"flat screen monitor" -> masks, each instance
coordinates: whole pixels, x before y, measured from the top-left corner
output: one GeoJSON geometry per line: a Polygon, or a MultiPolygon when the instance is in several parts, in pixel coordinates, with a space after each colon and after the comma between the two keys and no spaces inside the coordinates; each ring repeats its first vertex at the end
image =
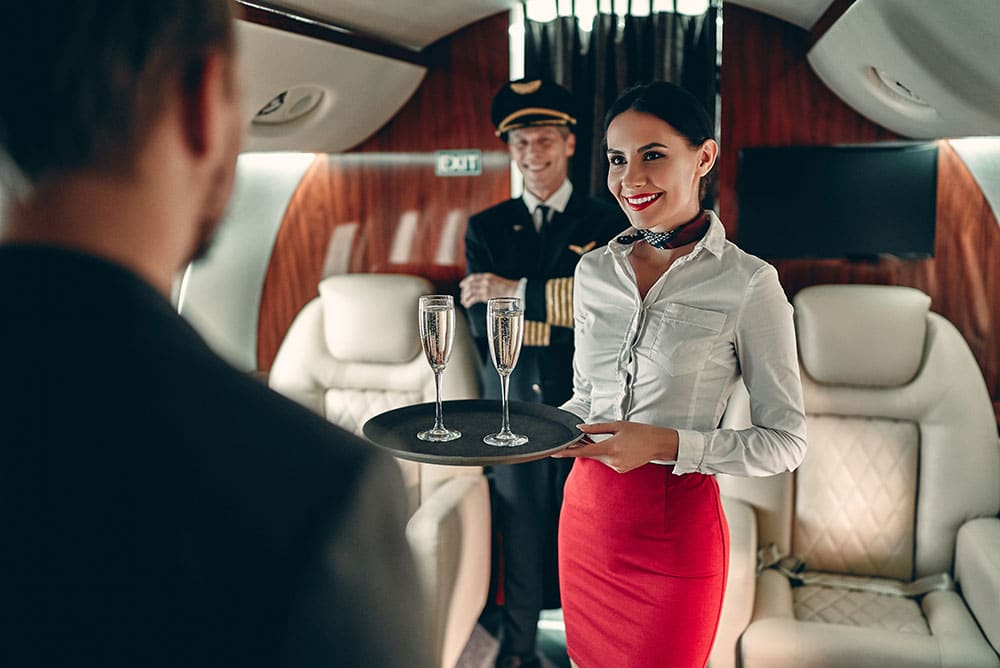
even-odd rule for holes
{"type": "Polygon", "coordinates": [[[933,257],[935,234],[937,175],[937,146],[933,143],[887,143],[845,146],[747,147],[740,152],[737,185],[739,211],[738,244],[746,251],[766,259],[823,258],[876,259],[883,254],[906,258],[933,257]]]}

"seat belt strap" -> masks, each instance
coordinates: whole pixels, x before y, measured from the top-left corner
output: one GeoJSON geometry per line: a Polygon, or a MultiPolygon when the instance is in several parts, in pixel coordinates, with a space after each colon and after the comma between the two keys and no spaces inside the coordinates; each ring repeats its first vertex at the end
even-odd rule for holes
{"type": "Polygon", "coordinates": [[[794,576],[801,584],[868,592],[885,595],[910,598],[917,598],[933,591],[945,591],[954,589],[954,583],[949,573],[939,573],[926,576],[908,583],[889,579],[878,579],[814,572],[804,572],[794,576]]]}
{"type": "Polygon", "coordinates": [[[786,555],[780,552],[775,544],[772,543],[758,550],[756,572],[758,576],[765,570],[769,568],[777,570],[788,577],[793,579],[805,569],[805,562],[797,557],[786,555]]]}
{"type": "Polygon", "coordinates": [[[955,584],[949,573],[937,573],[923,577],[908,583],[889,579],[805,571],[805,561],[795,556],[782,556],[773,543],[758,550],[757,574],[768,568],[778,571],[795,585],[813,585],[831,588],[846,589],[910,598],[917,598],[933,591],[946,591],[955,589],[955,584]]]}

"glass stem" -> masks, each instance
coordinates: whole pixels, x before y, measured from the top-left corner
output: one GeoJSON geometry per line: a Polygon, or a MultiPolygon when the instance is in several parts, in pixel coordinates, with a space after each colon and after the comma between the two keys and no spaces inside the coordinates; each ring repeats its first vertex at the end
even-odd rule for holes
{"type": "Polygon", "coordinates": [[[502,414],[502,423],[500,433],[505,435],[510,433],[509,422],[508,396],[509,382],[509,374],[501,374],[500,378],[501,382],[502,414]]]}
{"type": "Polygon", "coordinates": [[[435,370],[434,373],[436,393],[435,420],[434,431],[444,431],[441,394],[441,370],[435,370]]]}

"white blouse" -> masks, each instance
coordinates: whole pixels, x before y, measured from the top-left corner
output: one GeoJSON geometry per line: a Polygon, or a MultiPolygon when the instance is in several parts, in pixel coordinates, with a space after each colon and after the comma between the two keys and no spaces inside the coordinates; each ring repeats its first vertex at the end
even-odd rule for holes
{"type": "Polygon", "coordinates": [[[574,297],[575,343],[574,396],[561,407],[591,423],[625,420],[674,428],[680,433],[678,455],[675,463],[674,474],[694,472],[762,476],[797,468],[806,451],[806,427],[792,313],[773,266],[729,243],[720,220],[712,212],[710,227],[691,253],[676,260],[641,299],[628,257],[634,246],[613,242],[584,256],[576,267],[574,297]],[[741,430],[719,429],[719,423],[735,384],[741,375],[749,391],[752,428],[741,430]]]}

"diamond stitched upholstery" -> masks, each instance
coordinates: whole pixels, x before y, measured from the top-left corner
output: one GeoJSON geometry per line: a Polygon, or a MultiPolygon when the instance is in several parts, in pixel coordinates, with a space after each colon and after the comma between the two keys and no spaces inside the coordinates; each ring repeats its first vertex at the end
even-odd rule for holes
{"type": "Polygon", "coordinates": [[[929,635],[930,631],[918,604],[912,599],[868,592],[804,585],[793,589],[795,619],[806,622],[816,622],[873,628],[889,631],[929,635]]]}
{"type": "MultiPolygon", "coordinates": [[[[325,414],[327,419],[352,432],[362,436],[362,427],[368,419],[385,411],[411,404],[424,402],[426,398],[422,391],[398,391],[351,389],[336,388],[325,391],[325,414]]],[[[415,462],[396,458],[402,474],[409,512],[413,515],[420,503],[422,480],[420,465],[415,462]]]]}
{"type": "MultiPolygon", "coordinates": [[[[412,275],[332,275],[319,284],[320,297],[313,298],[296,316],[276,356],[268,378],[270,386],[349,431],[360,434],[364,423],[375,414],[405,405],[434,401],[434,379],[419,345],[417,296],[434,291],[431,282],[412,275]],[[331,336],[341,356],[334,355],[330,348],[331,336]],[[378,320],[386,313],[390,313],[391,325],[378,320]]],[[[443,375],[442,396],[444,400],[473,398],[479,395],[476,355],[464,315],[457,312],[455,344],[450,363],[443,375]]],[[[483,475],[477,467],[443,467],[399,459],[411,513],[442,484],[454,475],[483,475]]]]}
{"type": "MultiPolygon", "coordinates": [[[[759,479],[718,476],[722,493],[747,501],[757,513],[758,547],[774,543],[783,552],[803,554],[811,573],[819,563],[839,580],[855,578],[867,570],[903,582],[938,573],[951,572],[959,583],[958,591],[932,591],[918,600],[926,632],[915,620],[910,600],[889,601],[880,594],[843,587],[796,587],[776,570],[767,569],[757,577],[752,620],[741,632],[734,660],[745,668],[800,668],[807,666],[966,668],[1000,668],[1000,645],[991,645],[983,630],[994,628],[998,575],[973,568],[961,570],[955,564],[991,548],[990,536],[965,529],[977,522],[999,533],[1000,459],[993,408],[978,365],[956,327],[932,311],[917,323],[916,306],[926,310],[928,299],[906,288],[841,285],[802,289],[794,299],[805,404],[809,422],[809,448],[804,464],[793,474],[759,479]],[[866,455],[854,452],[863,439],[875,445],[866,455]],[[832,539],[826,535],[847,527],[848,539],[832,539]],[[896,515],[899,504],[910,506],[908,521],[896,515]],[[896,354],[890,348],[905,340],[908,354],[896,354]],[[874,503],[874,509],[856,513],[853,507],[874,503]],[[955,542],[961,526],[969,543],[955,542]],[[886,328],[869,327],[870,318],[878,319],[886,328]],[[923,346],[914,355],[911,344],[922,339],[923,346]],[[907,489],[911,474],[916,486],[907,489]]],[[[737,411],[729,429],[750,426],[736,416],[737,411]]]]}
{"type": "MultiPolygon", "coordinates": [[[[356,434],[371,416],[396,407],[434,400],[434,377],[419,347],[417,297],[434,291],[430,281],[411,275],[334,275],[320,282],[319,294],[298,313],[276,355],[269,377],[270,386],[356,434]]],[[[479,466],[448,467],[398,459],[411,514],[406,532],[425,594],[426,611],[430,621],[429,640],[435,652],[437,668],[452,668],[466,645],[487,598],[489,586],[490,520],[488,486],[479,466]]],[[[457,312],[454,350],[442,382],[443,399],[475,398],[479,393],[475,352],[464,315],[457,312]]]]}
{"type": "MultiPolygon", "coordinates": [[[[977,362],[956,328],[937,314],[929,313],[927,319],[926,349],[920,372],[911,382],[896,388],[877,388],[821,384],[802,374],[803,394],[808,415],[867,417],[908,421],[919,425],[920,436],[919,489],[915,514],[914,578],[951,570],[958,528],[971,517],[996,516],[1000,503],[1000,456],[996,447],[997,431],[993,408],[977,362]]],[[[808,288],[797,295],[796,301],[807,293],[808,288]]]]}
{"type": "Polygon", "coordinates": [[[422,391],[353,389],[336,388],[328,390],[325,394],[326,415],[329,420],[360,435],[364,424],[372,417],[385,411],[429,400],[422,391]]]}
{"type": "Polygon", "coordinates": [[[907,581],[911,580],[919,445],[919,432],[912,422],[883,419],[828,416],[809,416],[809,449],[805,462],[798,468],[793,553],[804,560],[809,570],[882,576],[907,581]]]}

